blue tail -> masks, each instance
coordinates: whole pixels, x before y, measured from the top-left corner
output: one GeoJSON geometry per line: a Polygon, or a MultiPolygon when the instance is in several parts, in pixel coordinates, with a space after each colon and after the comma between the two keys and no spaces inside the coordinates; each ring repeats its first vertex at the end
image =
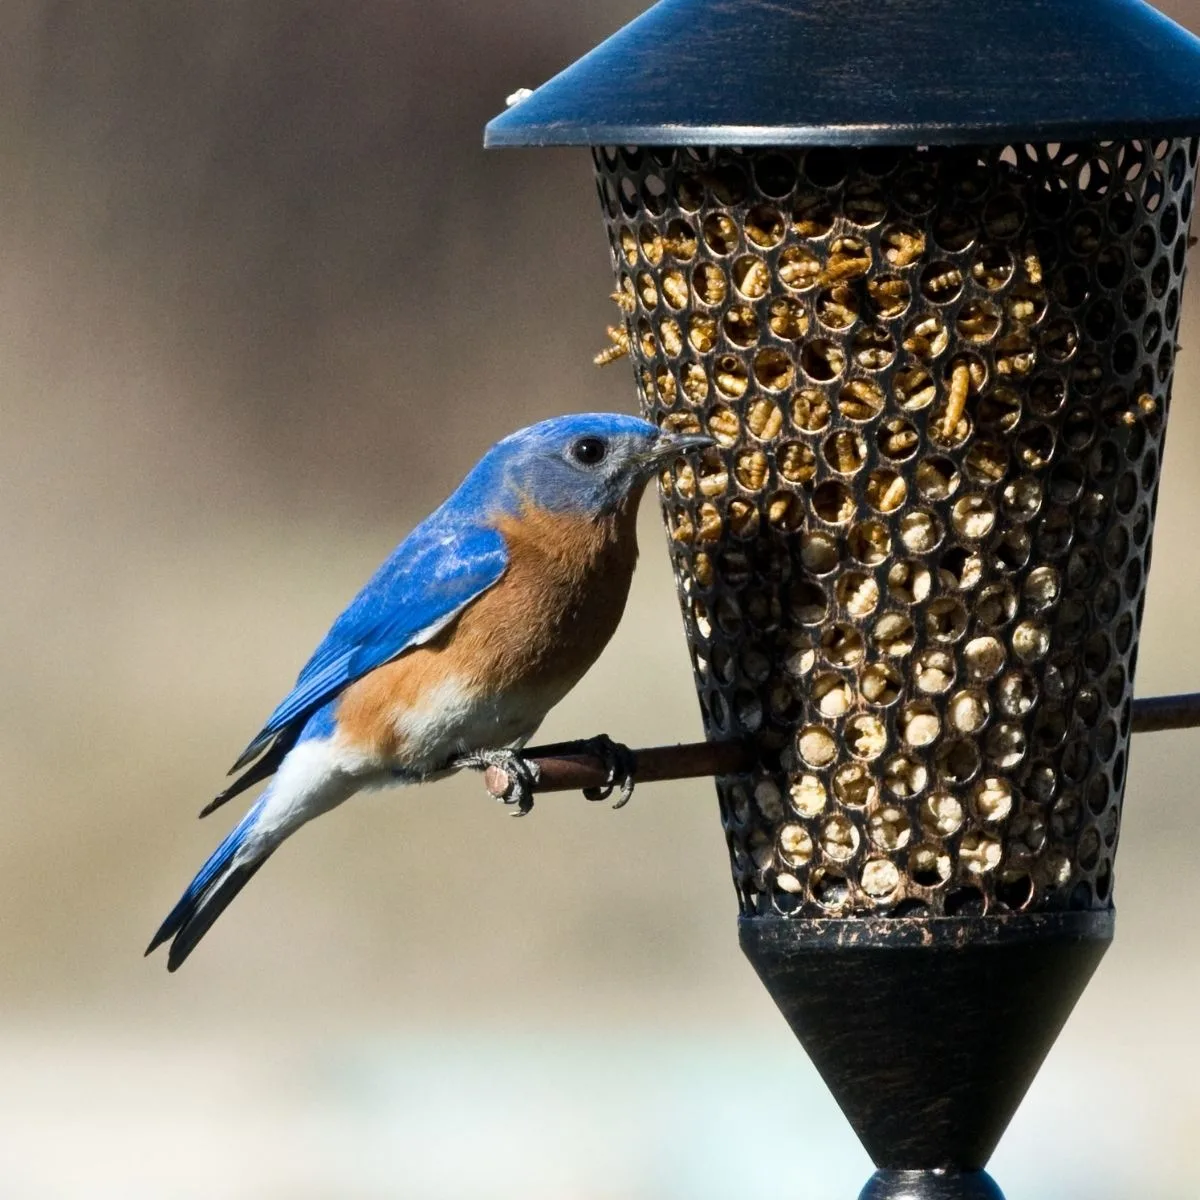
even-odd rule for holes
{"type": "Polygon", "coordinates": [[[255,803],[209,858],[155,934],[146,951],[147,955],[169,939],[173,939],[168,956],[168,970],[173,972],[180,966],[213,923],[269,856],[270,850],[252,863],[244,863],[230,869],[230,864],[245,841],[263,808],[269,794],[269,789],[255,803]]]}

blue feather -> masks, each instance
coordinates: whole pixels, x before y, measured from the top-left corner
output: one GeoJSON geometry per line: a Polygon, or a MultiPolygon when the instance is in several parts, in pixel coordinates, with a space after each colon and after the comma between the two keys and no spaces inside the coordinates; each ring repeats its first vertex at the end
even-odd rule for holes
{"type": "Polygon", "coordinates": [[[146,951],[146,955],[172,937],[191,921],[204,901],[208,890],[218,876],[225,871],[255,824],[269,796],[269,791],[263,793],[207,860],[157,931],[146,951]]]}
{"type": "MultiPolygon", "coordinates": [[[[499,580],[508,561],[504,538],[495,530],[479,523],[483,515],[477,507],[448,503],[420,525],[395,550],[337,620],[301,672],[295,687],[279,705],[231,770],[236,771],[254,759],[278,734],[304,721],[353,682],[412,647],[430,640],[470,603],[499,580]]],[[[451,500],[461,500],[463,488],[451,500]]]]}

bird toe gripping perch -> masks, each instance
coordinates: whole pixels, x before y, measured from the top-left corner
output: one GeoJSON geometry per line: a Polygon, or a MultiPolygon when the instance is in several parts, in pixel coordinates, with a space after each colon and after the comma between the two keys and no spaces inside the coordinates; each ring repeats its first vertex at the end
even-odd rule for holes
{"type": "Polygon", "coordinates": [[[475,752],[455,760],[451,765],[459,770],[463,768],[485,771],[485,780],[497,776],[503,777],[506,786],[499,790],[488,788],[492,795],[506,805],[515,806],[514,816],[526,816],[533,806],[533,793],[543,776],[539,762],[510,747],[496,750],[475,752]]]}

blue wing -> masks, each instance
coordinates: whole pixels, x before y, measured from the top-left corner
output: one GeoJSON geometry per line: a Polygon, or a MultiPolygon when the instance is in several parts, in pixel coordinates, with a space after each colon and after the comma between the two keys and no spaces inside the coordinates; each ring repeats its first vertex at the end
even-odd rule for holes
{"type": "Polygon", "coordinates": [[[444,507],[425,521],[399,545],[334,624],[298,677],[297,683],[230,770],[232,774],[253,760],[279,735],[298,731],[298,725],[357,679],[408,650],[432,639],[475,599],[499,580],[508,562],[504,537],[493,528],[456,520],[444,507]]]}

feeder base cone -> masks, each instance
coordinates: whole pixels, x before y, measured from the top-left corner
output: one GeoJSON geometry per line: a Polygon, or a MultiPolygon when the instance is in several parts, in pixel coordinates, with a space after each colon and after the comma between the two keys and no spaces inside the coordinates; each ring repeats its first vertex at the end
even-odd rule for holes
{"type": "Polygon", "coordinates": [[[1105,911],[956,918],[861,918],[804,920],[779,917],[741,917],[739,924],[741,946],[879,1170],[859,1200],[1004,1200],[983,1168],[1112,938],[1113,912],[1105,911]]]}

